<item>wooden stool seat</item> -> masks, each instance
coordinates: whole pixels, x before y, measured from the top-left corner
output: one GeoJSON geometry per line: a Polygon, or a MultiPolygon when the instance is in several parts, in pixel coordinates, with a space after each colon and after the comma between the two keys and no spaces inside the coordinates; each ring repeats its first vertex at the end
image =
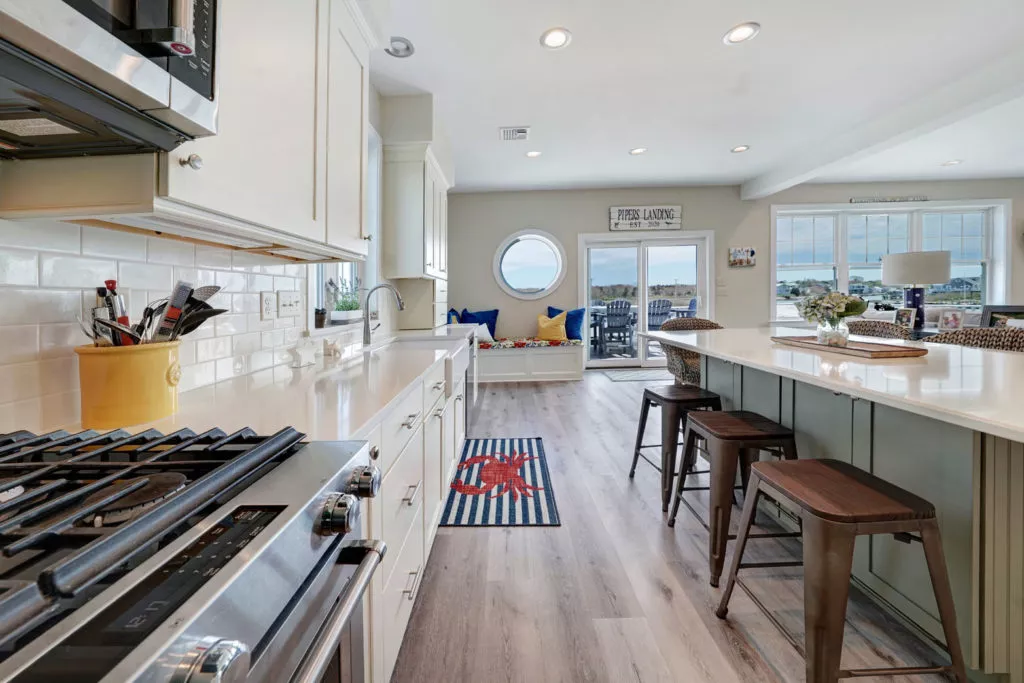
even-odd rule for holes
{"type": "Polygon", "coordinates": [[[951,674],[958,683],[967,683],[966,669],[957,628],[955,608],[934,507],[926,501],[849,464],[829,459],[753,463],[738,537],[727,582],[716,615],[725,620],[734,586],[739,585],[783,634],[805,656],[808,683],[834,683],[843,678],[904,675],[951,674]],[[844,630],[856,537],[874,534],[891,534],[901,542],[922,544],[950,660],[950,664],[866,669],[841,669],[844,630]],[[753,566],[742,561],[760,496],[767,494],[799,517],[803,538],[804,596],[804,642],[802,647],[738,576],[739,570],[753,566]]]}
{"type": "Polygon", "coordinates": [[[728,411],[703,414],[696,414],[691,417],[690,424],[696,429],[707,435],[718,439],[729,440],[750,440],[792,438],[794,433],[788,428],[758,414],[748,411],[728,411]]]}
{"type": "Polygon", "coordinates": [[[935,508],[931,503],[848,463],[834,460],[815,459],[789,462],[759,462],[752,465],[762,480],[808,512],[820,518],[842,523],[876,522],[935,518],[935,508]]]}
{"type": "Polygon", "coordinates": [[[705,407],[712,403],[720,403],[720,395],[696,386],[688,385],[666,385],[661,386],[645,388],[644,395],[647,399],[660,406],[665,403],[672,402],[688,404],[696,403],[695,407],[705,407]]]}
{"type": "Polygon", "coordinates": [[[679,433],[690,411],[721,410],[721,400],[720,395],[692,385],[666,385],[646,388],[643,395],[632,464],[629,473],[630,478],[634,477],[638,461],[642,458],[662,473],[662,503],[663,511],[667,511],[671,497],[679,440],[679,433]],[[646,444],[642,443],[650,408],[653,404],[662,408],[662,440],[660,444],[646,444]],[[656,463],[641,452],[646,448],[659,448],[661,452],[660,464],[656,463]]]}

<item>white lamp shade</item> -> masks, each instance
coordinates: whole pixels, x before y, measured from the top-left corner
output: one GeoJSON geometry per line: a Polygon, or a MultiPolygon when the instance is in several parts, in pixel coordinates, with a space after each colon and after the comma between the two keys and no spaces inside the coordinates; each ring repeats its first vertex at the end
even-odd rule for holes
{"type": "Polygon", "coordinates": [[[939,284],[947,283],[951,278],[951,251],[924,251],[891,254],[883,256],[882,263],[882,284],[901,286],[939,284]]]}

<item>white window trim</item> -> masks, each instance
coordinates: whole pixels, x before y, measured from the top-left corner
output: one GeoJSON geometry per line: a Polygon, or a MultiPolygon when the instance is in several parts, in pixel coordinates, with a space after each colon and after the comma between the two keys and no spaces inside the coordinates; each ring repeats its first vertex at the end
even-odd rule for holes
{"type": "Polygon", "coordinates": [[[776,227],[779,214],[832,214],[836,216],[836,236],[835,261],[837,268],[837,286],[840,291],[848,291],[849,266],[846,262],[847,252],[847,216],[856,213],[911,213],[908,229],[910,233],[909,250],[920,251],[920,213],[929,211],[944,212],[987,210],[987,221],[982,258],[986,261],[988,280],[986,284],[987,304],[996,305],[1004,304],[1012,287],[1012,269],[1009,262],[1013,249],[1012,232],[1009,225],[1013,200],[1003,199],[986,200],[943,200],[918,202],[818,204],[770,205],[770,263],[768,301],[769,319],[771,323],[790,324],[796,321],[776,319],[776,287],[778,271],[776,249],[776,227]]]}

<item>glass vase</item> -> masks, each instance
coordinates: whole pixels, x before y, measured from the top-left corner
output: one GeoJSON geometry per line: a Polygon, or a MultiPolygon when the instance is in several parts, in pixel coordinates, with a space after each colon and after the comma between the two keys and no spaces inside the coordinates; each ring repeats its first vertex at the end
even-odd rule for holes
{"type": "Polygon", "coordinates": [[[848,326],[844,319],[833,319],[829,320],[819,321],[817,328],[817,341],[828,346],[839,347],[846,347],[850,333],[848,326]]]}

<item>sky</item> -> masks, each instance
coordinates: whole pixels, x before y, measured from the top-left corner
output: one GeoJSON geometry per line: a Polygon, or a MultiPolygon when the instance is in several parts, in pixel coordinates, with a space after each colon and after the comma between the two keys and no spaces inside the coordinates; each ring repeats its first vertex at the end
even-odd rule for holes
{"type": "MultiPolygon", "coordinates": [[[[690,284],[697,284],[697,248],[693,246],[660,246],[648,248],[648,285],[690,284]]],[[[590,248],[590,277],[592,286],[600,286],[620,284],[638,284],[638,265],[639,251],[637,247],[590,248]]]]}
{"type": "Polygon", "coordinates": [[[558,276],[558,255],[552,246],[546,241],[531,236],[514,242],[506,251],[501,262],[501,272],[508,285],[517,290],[530,291],[546,289],[558,276]]]}

